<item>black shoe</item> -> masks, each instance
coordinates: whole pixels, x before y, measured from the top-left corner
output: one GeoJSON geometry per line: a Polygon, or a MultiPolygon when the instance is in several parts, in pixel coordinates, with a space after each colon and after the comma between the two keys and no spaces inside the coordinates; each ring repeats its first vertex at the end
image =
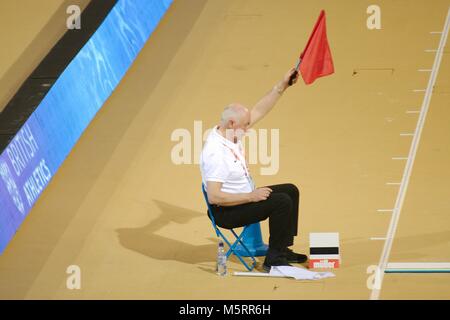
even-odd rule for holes
{"type": "Polygon", "coordinates": [[[273,255],[273,254],[268,253],[263,264],[263,270],[266,272],[270,272],[272,266],[291,266],[286,258],[284,254],[273,255]]]}
{"type": "Polygon", "coordinates": [[[307,261],[308,261],[308,257],[305,255],[296,253],[291,250],[292,249],[286,248],[285,253],[286,258],[287,262],[292,263],[303,263],[307,261]]]}

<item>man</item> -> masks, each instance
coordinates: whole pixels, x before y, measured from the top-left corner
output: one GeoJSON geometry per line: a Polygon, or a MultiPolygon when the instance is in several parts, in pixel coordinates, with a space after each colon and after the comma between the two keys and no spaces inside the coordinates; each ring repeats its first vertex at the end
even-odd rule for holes
{"type": "Polygon", "coordinates": [[[292,83],[296,83],[299,77],[294,68],[287,72],[283,79],[276,84],[271,91],[262,98],[250,111],[239,103],[234,103],[226,107],[222,114],[220,124],[211,130],[201,154],[200,165],[202,181],[206,188],[208,199],[212,208],[212,213],[218,226],[229,229],[255,223],[269,218],[269,248],[263,266],[264,270],[268,272],[272,266],[288,266],[292,263],[302,263],[306,261],[308,256],[292,252],[288,247],[293,245],[293,237],[297,235],[299,196],[299,192],[296,186],[292,184],[284,184],[265,187],[255,188],[245,159],[241,140],[247,130],[266,115],[274,106],[283,93],[289,86],[289,79],[295,76],[292,83]]]}

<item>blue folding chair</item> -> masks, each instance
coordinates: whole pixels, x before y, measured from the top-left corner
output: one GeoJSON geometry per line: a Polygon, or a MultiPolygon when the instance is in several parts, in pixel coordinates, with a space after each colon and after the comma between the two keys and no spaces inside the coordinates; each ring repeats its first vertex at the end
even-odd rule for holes
{"type": "Polygon", "coordinates": [[[227,245],[228,245],[229,249],[226,254],[227,260],[231,254],[234,254],[242,263],[248,271],[252,271],[256,265],[256,260],[254,256],[247,247],[242,240],[244,236],[248,231],[251,225],[244,226],[242,231],[239,236],[233,229],[229,229],[235,237],[237,239],[232,245],[225,236],[219,229],[215,222],[212,212],[210,203],[209,203],[206,191],[204,186],[202,183],[202,191],[207,205],[208,211],[208,215],[212,223],[214,229],[218,238],[221,237],[227,245]],[[239,251],[245,251],[245,256],[251,258],[252,262],[251,266],[242,258],[243,254],[239,251]],[[237,250],[237,245],[241,245],[239,247],[244,249],[237,250]]]}

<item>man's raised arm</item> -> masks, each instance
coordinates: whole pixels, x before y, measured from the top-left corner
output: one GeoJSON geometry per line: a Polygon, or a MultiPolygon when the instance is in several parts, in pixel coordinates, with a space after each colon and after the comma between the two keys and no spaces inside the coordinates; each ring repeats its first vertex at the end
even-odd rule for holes
{"type": "MultiPolygon", "coordinates": [[[[295,71],[295,68],[291,68],[286,74],[283,79],[276,84],[269,93],[268,93],[260,100],[259,100],[251,110],[251,116],[250,123],[249,127],[251,127],[257,122],[263,118],[274,106],[283,93],[289,85],[289,80],[291,76],[295,71]]],[[[297,82],[299,76],[298,73],[293,82],[293,84],[297,82]]]]}

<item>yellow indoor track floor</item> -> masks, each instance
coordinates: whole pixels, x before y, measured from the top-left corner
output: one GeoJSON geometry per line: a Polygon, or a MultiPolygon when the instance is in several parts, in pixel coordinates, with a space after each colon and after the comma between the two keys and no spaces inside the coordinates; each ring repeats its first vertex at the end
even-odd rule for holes
{"type": "MultiPolygon", "coordinates": [[[[405,134],[414,132],[421,108],[430,73],[417,70],[432,68],[436,52],[425,51],[438,48],[441,34],[429,32],[442,31],[449,7],[449,0],[380,0],[382,30],[369,30],[366,25],[368,7],[373,1],[359,0],[331,1],[278,0],[176,0],[119,85],[84,133],[39,200],[0,259],[0,299],[369,299],[372,291],[368,287],[368,267],[379,264],[388,229],[393,212],[379,210],[394,208],[406,160],[391,159],[408,156],[413,137],[405,134]],[[192,148],[191,163],[176,165],[170,157],[177,142],[170,139],[173,131],[185,128],[195,141],[194,121],[202,121],[202,131],[215,125],[224,106],[237,100],[250,108],[296,63],[321,9],[326,9],[328,35],[336,72],[306,87],[302,81],[287,90],[271,113],[257,125],[256,129],[279,129],[279,171],[274,175],[261,175],[264,164],[250,165],[257,186],[288,182],[296,184],[300,190],[299,234],[294,245],[295,251],[308,252],[309,232],[340,232],[342,267],[333,271],[337,277],[315,281],[300,281],[284,278],[219,277],[214,273],[217,244],[201,193],[197,149],[192,148]],[[81,271],[81,290],[70,290],[66,288],[67,267],[78,265],[81,271]]],[[[445,47],[388,262],[450,262],[450,60],[448,43],[445,47]]],[[[379,299],[450,299],[450,278],[448,274],[384,274],[379,299]]],[[[235,258],[228,265],[231,272],[245,270],[235,258]]],[[[268,226],[266,221],[261,223],[264,240],[268,239],[268,226]]]]}

